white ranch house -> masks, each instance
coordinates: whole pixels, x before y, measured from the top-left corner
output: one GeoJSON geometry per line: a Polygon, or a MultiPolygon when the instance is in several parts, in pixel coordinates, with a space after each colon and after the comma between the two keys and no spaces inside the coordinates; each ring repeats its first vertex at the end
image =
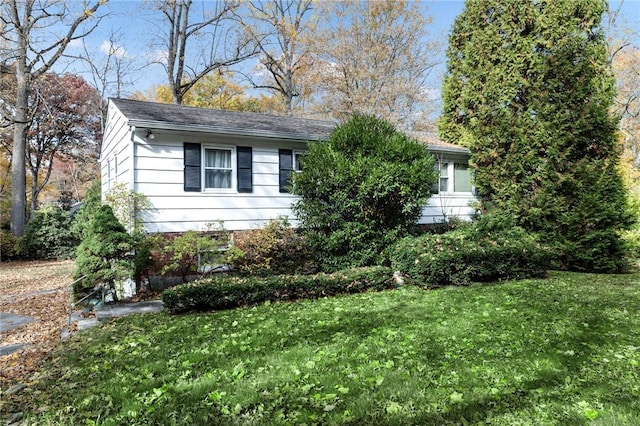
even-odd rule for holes
{"type": "MultiPolygon", "coordinates": [[[[291,207],[296,197],[286,191],[289,175],[298,168],[298,160],[307,148],[308,143],[327,139],[336,124],[332,122],[241,112],[207,109],[112,98],[108,106],[108,115],[100,157],[103,196],[117,184],[124,184],[129,189],[145,195],[153,207],[144,214],[143,221],[147,232],[183,232],[189,230],[204,230],[209,223],[222,221],[226,230],[237,231],[254,229],[279,216],[286,216],[295,224],[291,207]]],[[[474,200],[468,166],[468,149],[415,134],[437,158],[441,174],[438,191],[425,206],[419,224],[439,223],[446,217],[469,218],[473,212],[469,202],[474,200]]]]}

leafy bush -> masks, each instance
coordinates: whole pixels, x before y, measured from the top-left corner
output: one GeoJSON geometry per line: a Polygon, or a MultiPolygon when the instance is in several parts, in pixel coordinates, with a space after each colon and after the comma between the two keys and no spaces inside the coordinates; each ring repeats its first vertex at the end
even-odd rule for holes
{"type": "Polygon", "coordinates": [[[433,169],[434,159],[425,146],[396,130],[392,124],[372,116],[356,115],[335,129],[328,141],[311,144],[302,171],[293,175],[293,191],[302,198],[294,205],[294,210],[315,256],[323,270],[332,271],[349,267],[378,264],[380,252],[398,238],[406,235],[420,216],[424,205],[429,199],[437,175],[433,169]]]}
{"type": "Polygon", "coordinates": [[[29,221],[25,229],[25,232],[21,241],[21,252],[24,257],[31,259],[69,259],[74,257],[75,251],[79,241],[70,230],[72,225],[72,218],[68,212],[56,207],[48,207],[35,212],[33,217],[29,221]]]}
{"type": "Polygon", "coordinates": [[[113,290],[117,282],[131,277],[133,272],[133,261],[132,256],[133,240],[124,227],[116,218],[110,206],[104,205],[98,209],[90,223],[87,236],[78,247],[74,275],[74,280],[84,276],[85,278],[74,283],[74,293],[77,297],[98,286],[113,290]]]}
{"type": "Polygon", "coordinates": [[[227,247],[229,239],[228,234],[223,230],[214,232],[204,233],[193,231],[188,231],[180,235],[166,239],[161,256],[161,263],[164,264],[162,271],[163,274],[172,272],[180,275],[184,283],[187,282],[190,275],[197,273],[201,270],[206,270],[220,265],[224,263],[224,253],[223,249],[227,247]]]}
{"type": "Polygon", "coordinates": [[[310,259],[310,250],[303,236],[290,226],[286,218],[279,218],[271,221],[262,228],[240,234],[234,238],[233,247],[228,258],[230,266],[235,270],[245,275],[294,274],[311,270],[310,259]]]}
{"type": "Polygon", "coordinates": [[[247,305],[254,305],[269,301],[288,301],[300,299],[311,299],[341,294],[358,293],[371,290],[378,291],[395,288],[397,284],[393,278],[391,269],[383,267],[371,267],[347,270],[332,274],[302,275],[286,275],[262,277],[236,277],[230,276],[205,279],[177,286],[163,291],[164,307],[173,313],[192,311],[203,311],[227,309],[247,305]]]}
{"type": "Polygon", "coordinates": [[[4,261],[11,260],[15,259],[19,257],[20,245],[20,239],[12,235],[12,233],[8,230],[0,229],[0,261],[4,261]]]}
{"type": "Polygon", "coordinates": [[[127,185],[123,183],[118,183],[109,191],[105,195],[105,203],[111,206],[116,217],[126,228],[134,234],[140,234],[144,232],[144,224],[140,216],[142,211],[151,208],[151,203],[144,194],[128,189],[127,185]]]}
{"type": "Polygon", "coordinates": [[[640,261],[640,225],[636,224],[630,230],[623,232],[621,237],[624,242],[628,248],[628,257],[636,262],[640,261]]]}
{"type": "Polygon", "coordinates": [[[519,279],[529,277],[542,277],[546,274],[551,254],[549,250],[539,244],[536,238],[519,227],[499,224],[495,218],[488,217],[448,233],[437,235],[425,235],[418,237],[408,237],[398,242],[389,252],[393,268],[405,274],[414,282],[430,286],[463,285],[473,282],[488,282],[506,279],[519,279]]]}

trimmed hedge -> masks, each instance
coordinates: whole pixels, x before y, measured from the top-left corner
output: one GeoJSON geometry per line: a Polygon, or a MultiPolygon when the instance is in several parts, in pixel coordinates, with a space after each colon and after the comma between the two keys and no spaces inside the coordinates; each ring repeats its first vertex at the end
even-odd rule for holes
{"type": "Polygon", "coordinates": [[[191,311],[204,311],[228,309],[242,306],[259,304],[268,301],[289,301],[301,299],[311,299],[342,294],[360,293],[367,291],[380,291],[398,287],[390,268],[382,267],[370,267],[366,268],[356,268],[331,274],[301,275],[276,275],[268,277],[240,277],[230,276],[214,277],[176,286],[163,292],[164,307],[173,314],[191,311]]]}
{"type": "Polygon", "coordinates": [[[418,237],[408,237],[398,242],[390,252],[392,268],[402,272],[412,283],[434,287],[448,285],[466,285],[472,282],[490,282],[509,279],[518,279],[546,276],[551,254],[548,249],[540,245],[535,237],[518,227],[506,229],[486,229],[484,225],[477,226],[473,224],[451,232],[439,235],[425,235],[418,237]]]}

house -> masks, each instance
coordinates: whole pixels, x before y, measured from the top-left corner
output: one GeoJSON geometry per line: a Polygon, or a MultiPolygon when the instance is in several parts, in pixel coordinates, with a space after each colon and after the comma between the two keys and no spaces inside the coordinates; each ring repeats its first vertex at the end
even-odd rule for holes
{"type": "MultiPolygon", "coordinates": [[[[288,176],[299,167],[299,159],[304,153],[308,143],[327,139],[335,125],[333,122],[241,112],[216,110],[111,98],[108,107],[108,115],[100,157],[103,195],[117,184],[124,184],[129,189],[145,195],[153,207],[143,214],[144,228],[150,232],[181,232],[189,230],[204,230],[207,224],[221,220],[226,230],[237,231],[254,229],[279,216],[288,216],[295,225],[290,206],[297,198],[287,191],[288,176]]],[[[434,223],[453,216],[467,218],[474,212],[469,203],[473,198],[468,161],[468,150],[417,133],[416,138],[423,141],[437,158],[440,177],[437,192],[425,207],[419,223],[434,223]]]]}

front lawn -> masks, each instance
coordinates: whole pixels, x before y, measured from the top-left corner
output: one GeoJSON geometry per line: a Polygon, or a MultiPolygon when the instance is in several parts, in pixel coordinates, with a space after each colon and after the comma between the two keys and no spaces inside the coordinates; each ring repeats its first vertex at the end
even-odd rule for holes
{"type": "Polygon", "coordinates": [[[215,313],[174,316],[159,314],[124,318],[75,336],[55,351],[28,395],[29,421],[38,424],[193,424],[198,425],[221,424],[435,424],[567,424],[640,425],[640,275],[601,275],[554,273],[549,280],[531,280],[426,291],[411,286],[397,290],[291,303],[278,303],[215,313]]]}

